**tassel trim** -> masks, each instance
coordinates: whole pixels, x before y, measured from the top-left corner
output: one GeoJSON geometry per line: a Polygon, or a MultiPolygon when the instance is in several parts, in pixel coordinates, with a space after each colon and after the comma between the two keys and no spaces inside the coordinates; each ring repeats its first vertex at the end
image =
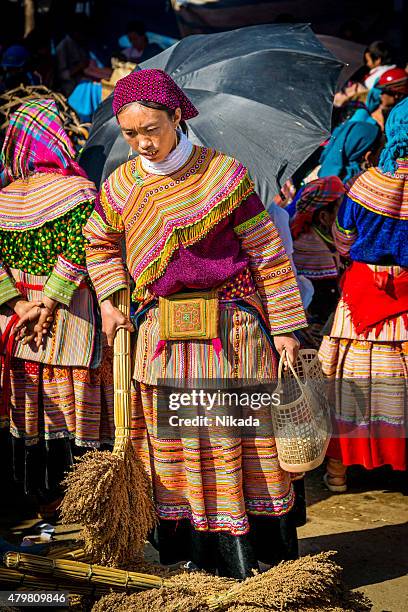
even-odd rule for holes
{"type": "Polygon", "coordinates": [[[160,340],[157,345],[154,353],[151,359],[151,363],[152,362],[161,355],[166,346],[166,340],[160,340]]]}
{"type": "Polygon", "coordinates": [[[173,229],[166,242],[160,255],[153,261],[148,266],[140,275],[136,281],[136,287],[133,293],[133,298],[137,301],[142,301],[145,293],[144,287],[150,284],[163,275],[170,260],[174,252],[179,248],[180,242],[185,246],[190,246],[200,240],[207,234],[222,220],[230,214],[246,199],[254,192],[254,187],[252,182],[246,175],[236,188],[222,200],[217,203],[205,216],[192,224],[188,226],[173,229]]]}

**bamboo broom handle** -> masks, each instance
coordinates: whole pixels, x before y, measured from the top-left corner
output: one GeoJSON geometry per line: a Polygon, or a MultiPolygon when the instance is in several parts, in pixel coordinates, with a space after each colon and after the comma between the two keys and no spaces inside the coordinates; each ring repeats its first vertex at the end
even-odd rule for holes
{"type": "MultiPolygon", "coordinates": [[[[115,437],[114,454],[123,455],[129,435],[131,420],[131,357],[130,353],[131,349],[130,332],[124,329],[119,329],[115,335],[114,344],[113,372],[114,386],[114,409],[115,437]]],[[[130,315],[130,293],[129,286],[125,289],[120,290],[114,294],[114,304],[128,319],[130,315]]]]}

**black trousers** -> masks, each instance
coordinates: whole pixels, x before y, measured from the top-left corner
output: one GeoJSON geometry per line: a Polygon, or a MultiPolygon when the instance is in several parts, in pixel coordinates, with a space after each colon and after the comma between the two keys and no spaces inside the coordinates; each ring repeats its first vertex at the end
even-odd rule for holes
{"type": "MultiPolygon", "coordinates": [[[[74,442],[66,438],[47,440],[41,439],[36,445],[26,446],[24,440],[10,436],[11,440],[13,477],[15,481],[22,484],[25,494],[35,496],[41,504],[50,504],[62,496],[64,492],[61,483],[66,473],[72,466],[75,458],[84,454],[90,449],[75,446],[74,442]]],[[[100,450],[112,450],[112,446],[104,445],[100,450]]]]}

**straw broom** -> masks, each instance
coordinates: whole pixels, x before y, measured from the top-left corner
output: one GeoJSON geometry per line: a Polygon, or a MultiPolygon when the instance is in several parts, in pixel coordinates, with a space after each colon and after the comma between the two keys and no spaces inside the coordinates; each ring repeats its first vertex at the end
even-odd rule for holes
{"type": "MultiPolygon", "coordinates": [[[[116,334],[114,342],[114,403],[115,441],[113,453],[106,451],[92,451],[85,454],[76,464],[65,480],[66,492],[61,508],[62,521],[66,524],[79,523],[83,527],[79,537],[84,540],[84,552],[92,561],[103,565],[121,567],[141,557],[148,532],[152,529],[156,521],[155,511],[152,499],[150,481],[141,461],[136,457],[129,437],[131,409],[131,379],[130,334],[127,330],[119,329],[116,334]]],[[[130,317],[130,294],[128,289],[118,291],[114,296],[115,305],[125,316],[130,317]]]]}
{"type": "Polygon", "coordinates": [[[92,612],[183,612],[273,612],[369,612],[372,607],[371,603],[362,593],[350,591],[341,580],[341,568],[329,558],[334,554],[329,552],[301,558],[295,561],[284,562],[262,574],[258,574],[240,583],[234,579],[222,578],[201,573],[180,574],[167,579],[170,584],[163,588],[126,595],[125,593],[114,593],[104,596],[92,608],[92,612]]]}

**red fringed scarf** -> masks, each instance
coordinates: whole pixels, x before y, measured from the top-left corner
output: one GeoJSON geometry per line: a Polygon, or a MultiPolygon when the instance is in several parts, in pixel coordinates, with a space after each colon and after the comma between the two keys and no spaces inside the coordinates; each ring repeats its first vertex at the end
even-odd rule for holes
{"type": "Polygon", "coordinates": [[[374,330],[377,337],[385,324],[394,321],[399,317],[403,318],[406,330],[408,327],[408,271],[404,271],[394,277],[387,271],[378,272],[374,271],[366,264],[354,261],[343,276],[341,283],[343,299],[350,311],[352,321],[357,334],[367,337],[370,331],[374,330]]]}

